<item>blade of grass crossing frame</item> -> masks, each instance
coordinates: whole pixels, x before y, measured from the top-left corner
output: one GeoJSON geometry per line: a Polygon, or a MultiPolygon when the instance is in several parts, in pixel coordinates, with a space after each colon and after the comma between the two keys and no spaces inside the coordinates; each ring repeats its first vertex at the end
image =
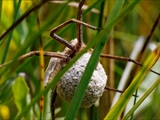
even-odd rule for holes
{"type": "Polygon", "coordinates": [[[146,76],[148,72],[151,68],[156,62],[159,59],[160,55],[160,46],[158,46],[156,50],[149,55],[149,56],[145,62],[143,66],[140,70],[136,76],[133,80],[129,87],[126,90],[122,95],[118,101],[111,109],[105,118],[105,120],[112,119],[118,119],[119,116],[125,107],[132,95],[138,87],[143,80],[145,76],[146,76]]]}
{"type": "MultiPolygon", "coordinates": [[[[8,53],[9,47],[10,46],[10,42],[11,42],[12,37],[14,29],[10,32],[9,37],[7,42],[7,45],[6,44],[5,51],[4,50],[3,57],[2,58],[1,64],[3,64],[5,61],[6,60],[7,54],[8,53]]],[[[18,13],[20,6],[22,0],[19,0],[18,4],[17,4],[17,6],[15,5],[15,14],[14,14],[14,20],[13,20],[13,23],[15,22],[18,16],[18,13]]],[[[13,1],[16,2],[16,1],[13,1]]],[[[16,3],[15,3],[16,4],[16,3]]]]}
{"type": "MultiPolygon", "coordinates": [[[[105,5],[106,1],[102,1],[100,4],[100,13],[98,19],[98,28],[103,28],[103,18],[105,5]]],[[[100,114],[99,112],[99,108],[98,110],[95,106],[91,106],[90,111],[91,109],[90,114],[90,119],[95,120],[99,119],[100,117],[101,112],[100,114]]],[[[97,35],[100,31],[99,29],[97,32],[97,35]]]]}
{"type": "MultiPolygon", "coordinates": [[[[85,94],[85,92],[90,81],[90,79],[95,68],[98,62],[98,60],[104,45],[107,40],[108,39],[110,30],[109,31],[99,42],[98,42],[92,55],[85,70],[80,82],[76,91],[70,107],[68,111],[65,119],[68,120],[73,120],[75,118],[81,103],[83,98],[85,94]]],[[[116,1],[112,10],[108,17],[108,19],[105,26],[106,27],[111,19],[116,16],[118,15],[119,11],[120,11],[122,6],[123,6],[124,0],[116,0],[116,1]]]]}
{"type": "Polygon", "coordinates": [[[131,115],[140,105],[148,96],[159,84],[160,82],[160,77],[146,92],[145,93],[137,102],[128,112],[124,117],[123,120],[127,120],[131,115]]]}
{"type": "MultiPolygon", "coordinates": [[[[100,14],[98,20],[98,28],[102,28],[103,26],[103,17],[105,5],[105,3],[107,2],[103,1],[102,2],[100,5],[100,14]]],[[[97,34],[101,31],[100,30],[96,32],[98,33],[97,34]]]]}
{"type": "Polygon", "coordinates": [[[85,49],[84,50],[84,51],[88,51],[87,50],[95,45],[97,41],[103,39],[103,37],[107,34],[105,33],[109,33],[107,32],[112,29],[112,28],[121,18],[122,17],[123,17],[133,9],[141,0],[137,0],[135,1],[134,1],[131,3],[127,5],[126,6],[121,12],[118,16],[113,16],[112,20],[110,21],[108,21],[108,25],[105,26],[101,32],[100,30],[100,33],[92,39],[90,43],[88,43],[85,49]]]}

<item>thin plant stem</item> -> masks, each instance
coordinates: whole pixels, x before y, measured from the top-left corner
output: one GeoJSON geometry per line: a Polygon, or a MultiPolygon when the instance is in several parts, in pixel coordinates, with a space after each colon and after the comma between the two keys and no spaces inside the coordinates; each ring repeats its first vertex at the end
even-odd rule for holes
{"type": "MultiPolygon", "coordinates": [[[[39,40],[40,46],[39,51],[40,49],[40,90],[43,91],[44,87],[44,60],[43,51],[43,47],[42,38],[40,34],[39,40]]],[[[42,120],[44,115],[44,95],[42,95],[40,101],[40,120],[42,120]]],[[[38,14],[38,12],[36,12],[36,15],[37,23],[40,30],[40,22],[38,14]]]]}
{"type": "MultiPolygon", "coordinates": [[[[134,111],[131,115],[130,120],[133,120],[134,115],[134,111]]],[[[135,105],[137,100],[137,97],[135,97],[133,105],[135,105]]],[[[135,93],[137,96],[138,92],[138,88],[135,93]]]]}

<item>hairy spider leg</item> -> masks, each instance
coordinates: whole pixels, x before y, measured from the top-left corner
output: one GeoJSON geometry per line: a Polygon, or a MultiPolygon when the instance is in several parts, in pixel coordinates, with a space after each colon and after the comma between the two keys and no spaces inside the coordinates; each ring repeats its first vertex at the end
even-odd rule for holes
{"type": "Polygon", "coordinates": [[[60,29],[71,23],[75,23],[83,25],[91,29],[96,30],[101,30],[101,28],[97,28],[84,22],[74,19],[71,19],[67,21],[54,28],[50,31],[50,36],[55,39],[55,40],[59,42],[65,46],[76,52],[80,51],[79,50],[79,47],[78,49],[74,46],[70,44],[71,43],[67,41],[61,37],[55,34],[55,32],[56,32],[60,29]]]}
{"type": "MultiPolygon", "coordinates": [[[[75,46],[77,50],[78,48],[78,51],[81,47],[83,43],[82,38],[83,40],[83,34],[82,25],[78,23],[77,24],[77,36],[78,42],[76,46],[75,46]]],[[[77,18],[77,20],[82,21],[82,10],[81,9],[84,4],[85,0],[81,0],[78,7],[77,18]]]]}

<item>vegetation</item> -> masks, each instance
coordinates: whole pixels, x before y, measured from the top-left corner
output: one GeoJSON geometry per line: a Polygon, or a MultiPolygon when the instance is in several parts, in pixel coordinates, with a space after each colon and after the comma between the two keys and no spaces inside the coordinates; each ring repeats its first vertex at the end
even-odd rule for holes
{"type": "MultiPolygon", "coordinates": [[[[43,65],[43,57],[34,56],[21,60],[16,60],[22,55],[32,51],[37,51],[41,50],[53,52],[63,51],[64,46],[52,39],[49,35],[51,29],[68,20],[77,17],[77,6],[79,2],[70,0],[64,3],[35,1],[24,1],[20,0],[16,1],[9,1],[1,0],[0,3],[0,62],[2,66],[0,66],[0,119],[40,119],[51,119],[50,110],[50,93],[62,76],[77,59],[90,48],[94,48],[94,52],[78,87],[74,98],[71,104],[68,104],[57,96],[55,104],[55,118],[64,119],[89,119],[116,119],[121,116],[124,119],[160,119],[159,115],[160,111],[159,92],[160,94],[159,85],[160,79],[158,75],[150,71],[150,69],[154,64],[153,70],[160,73],[159,64],[160,46],[157,45],[160,40],[160,29],[159,25],[160,17],[159,10],[160,1],[155,1],[137,0],[133,1],[125,0],[86,0],[85,5],[89,7],[83,9],[83,21],[96,27],[104,29],[96,31],[83,27],[83,40],[87,47],[77,55],[67,64],[65,68],[61,70],[50,84],[44,88],[43,78],[44,74],[43,65]],[[111,91],[105,91],[98,104],[87,109],[79,108],[82,99],[93,71],[99,59],[100,53],[105,53],[118,56],[131,57],[143,65],[142,66],[119,60],[112,60],[108,58],[101,58],[100,60],[105,68],[108,79],[107,86],[123,90],[123,88],[128,88],[119,100],[117,100],[118,93],[111,91]],[[40,100],[44,95],[44,109],[41,109],[40,100]],[[115,101],[119,101],[114,106],[110,109],[115,101]],[[7,62],[13,60],[12,62],[4,66],[7,62]]],[[[76,37],[77,25],[73,23],[65,27],[57,32],[58,35],[69,41],[76,37]]],[[[46,69],[50,57],[44,57],[44,69],[46,69]]]]}

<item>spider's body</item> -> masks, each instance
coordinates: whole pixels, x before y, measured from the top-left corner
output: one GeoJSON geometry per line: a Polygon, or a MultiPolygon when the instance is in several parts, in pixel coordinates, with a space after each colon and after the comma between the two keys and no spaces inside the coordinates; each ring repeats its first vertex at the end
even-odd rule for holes
{"type": "MultiPolygon", "coordinates": [[[[67,102],[69,102],[70,103],[74,95],[76,89],[83,74],[88,62],[91,55],[90,53],[86,53],[64,74],[59,82],[58,81],[56,92],[57,90],[58,95],[67,102]]],[[[101,64],[99,63],[98,63],[96,68],[94,71],[84,97],[82,102],[81,107],[85,107],[85,108],[89,107],[95,103],[102,95],[106,85],[107,79],[107,77],[103,68],[101,64]]],[[[66,61],[62,60],[64,59],[55,58],[51,58],[47,69],[45,73],[45,83],[46,83],[53,79],[60,69],[66,65],[66,61]]],[[[67,52],[71,50],[69,48],[65,48],[65,50],[61,53],[64,54],[69,53],[67,52]]],[[[71,44],[76,45],[77,41],[77,39],[75,39],[71,41],[71,44]]]]}
{"type": "MultiPolygon", "coordinates": [[[[49,81],[50,82],[61,69],[67,64],[68,60],[64,59],[61,59],[53,57],[50,59],[50,61],[45,73],[45,87],[49,81]]],[[[67,47],[66,47],[63,52],[60,53],[63,55],[65,55],[69,57],[69,58],[73,58],[75,56],[76,52],[72,50],[67,47]]],[[[77,39],[73,39],[75,40],[71,40],[71,42],[70,42],[72,46],[78,45],[77,44],[77,39]]],[[[82,48],[85,46],[83,43],[82,48]]]]}

